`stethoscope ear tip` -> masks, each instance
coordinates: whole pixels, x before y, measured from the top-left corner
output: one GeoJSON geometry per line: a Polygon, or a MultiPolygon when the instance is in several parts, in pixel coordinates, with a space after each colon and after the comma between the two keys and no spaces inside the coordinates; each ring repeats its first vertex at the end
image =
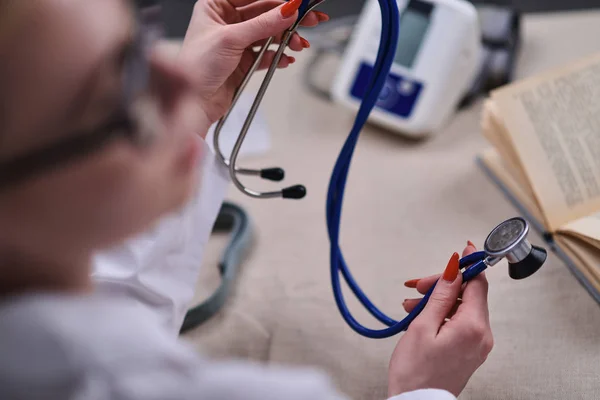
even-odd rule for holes
{"type": "Polygon", "coordinates": [[[285,171],[281,168],[269,168],[267,169],[261,169],[260,174],[261,178],[272,181],[282,181],[285,177],[285,171]]]}
{"type": "Polygon", "coordinates": [[[307,192],[305,186],[301,185],[296,185],[291,187],[283,189],[282,192],[282,197],[285,199],[301,199],[305,197],[307,192]]]}
{"type": "Polygon", "coordinates": [[[537,246],[532,246],[531,253],[521,261],[514,263],[509,263],[509,275],[512,279],[519,280],[529,277],[539,270],[543,265],[547,258],[547,250],[537,246]]]}

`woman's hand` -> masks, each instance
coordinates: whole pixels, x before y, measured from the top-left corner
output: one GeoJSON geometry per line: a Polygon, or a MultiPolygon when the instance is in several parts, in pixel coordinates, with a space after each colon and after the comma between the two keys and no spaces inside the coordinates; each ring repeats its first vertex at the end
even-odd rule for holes
{"type": "MultiPolygon", "coordinates": [[[[301,4],[301,0],[291,0],[287,3],[280,0],[200,0],[196,4],[190,25],[180,53],[180,57],[187,69],[191,70],[195,84],[202,99],[204,111],[212,124],[221,118],[230,106],[233,95],[256,58],[252,47],[262,45],[269,37],[276,36],[275,43],[279,43],[283,32],[294,24],[298,17],[297,11],[301,4]]],[[[328,20],[328,15],[318,12],[310,12],[302,22],[302,26],[313,26],[328,20]]],[[[290,50],[297,51],[309,47],[309,43],[295,33],[289,45],[290,50]]],[[[271,50],[264,57],[259,69],[267,68],[273,59],[275,51],[271,50]]],[[[283,69],[296,60],[292,57],[284,54],[278,66],[283,69]]]]}
{"type": "MultiPolygon", "coordinates": [[[[471,376],[485,361],[493,346],[493,338],[490,326],[487,300],[488,284],[484,273],[463,285],[462,276],[459,272],[459,256],[455,252],[424,309],[412,323],[397,345],[391,360],[389,370],[389,395],[393,396],[406,392],[427,388],[447,390],[456,396],[463,390],[471,376]]],[[[424,295],[441,276],[437,275],[418,280],[409,281],[405,284],[416,289],[424,295]]],[[[407,312],[412,311],[420,299],[408,299],[403,304],[407,312]]],[[[476,249],[470,242],[463,252],[463,256],[473,253],[476,249]]]]}

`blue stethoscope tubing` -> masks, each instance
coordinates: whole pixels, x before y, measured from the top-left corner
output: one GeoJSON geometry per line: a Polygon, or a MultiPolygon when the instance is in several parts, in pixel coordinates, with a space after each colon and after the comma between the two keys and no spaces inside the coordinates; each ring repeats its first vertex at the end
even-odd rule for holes
{"type": "MultiPolygon", "coordinates": [[[[332,288],[337,306],[346,323],[357,333],[366,337],[376,339],[388,338],[406,330],[412,321],[421,313],[428,301],[437,283],[432,286],[415,308],[402,321],[397,321],[389,317],[373,304],[361,289],[349,270],[339,245],[340,226],[343,200],[347,178],[351,161],[359,135],[378,99],[391,68],[397,46],[399,31],[399,12],[396,0],[379,0],[382,22],[380,44],[373,73],[368,88],[361,104],[351,131],[344,144],[333,170],[328,190],[326,210],[328,233],[330,241],[330,266],[332,288]],[[345,302],[340,283],[340,272],[353,293],[374,318],[388,327],[377,330],[366,328],[353,317],[345,302]]],[[[469,281],[487,268],[485,252],[477,252],[460,259],[461,270],[467,268],[463,273],[463,282],[469,281]]]]}

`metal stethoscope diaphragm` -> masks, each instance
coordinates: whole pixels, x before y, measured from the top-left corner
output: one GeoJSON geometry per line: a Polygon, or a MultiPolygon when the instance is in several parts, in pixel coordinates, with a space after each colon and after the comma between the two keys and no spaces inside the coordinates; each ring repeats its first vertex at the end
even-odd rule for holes
{"type": "Polygon", "coordinates": [[[485,262],[488,266],[492,266],[496,264],[505,257],[509,267],[509,276],[514,279],[523,279],[528,277],[535,273],[544,263],[547,257],[547,251],[540,247],[531,245],[527,238],[529,231],[529,224],[523,218],[517,217],[505,221],[492,230],[485,241],[484,246],[484,250],[487,255],[485,262]]]}

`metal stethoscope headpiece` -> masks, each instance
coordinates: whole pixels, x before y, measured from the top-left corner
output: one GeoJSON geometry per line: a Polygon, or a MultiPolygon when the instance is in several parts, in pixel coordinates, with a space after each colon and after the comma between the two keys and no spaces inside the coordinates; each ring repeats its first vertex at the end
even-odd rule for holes
{"type": "Polygon", "coordinates": [[[523,279],[528,277],[535,273],[544,263],[547,257],[547,253],[545,249],[537,246],[531,245],[527,238],[529,231],[529,226],[526,220],[519,217],[515,217],[503,222],[493,229],[485,241],[484,246],[484,250],[487,255],[485,263],[492,266],[498,263],[501,259],[506,258],[509,266],[509,276],[514,279],[523,279]]]}
{"type": "Polygon", "coordinates": [[[297,185],[270,192],[262,192],[250,189],[243,184],[238,178],[238,174],[258,176],[271,181],[280,181],[284,179],[284,170],[280,168],[254,169],[241,168],[237,166],[237,159],[244,140],[281,59],[292,37],[307,14],[326,0],[314,0],[308,4],[305,10],[301,8],[299,17],[292,27],[284,32],[279,47],[260,87],[228,160],[224,155],[220,147],[219,140],[220,133],[232,110],[254,73],[258,68],[268,48],[274,41],[274,37],[269,38],[259,51],[254,62],[234,95],[231,107],[218,123],[214,131],[214,146],[216,154],[229,169],[230,175],[233,182],[238,189],[247,195],[256,198],[269,198],[300,199],[306,196],[306,188],[301,185],[297,185]]]}

